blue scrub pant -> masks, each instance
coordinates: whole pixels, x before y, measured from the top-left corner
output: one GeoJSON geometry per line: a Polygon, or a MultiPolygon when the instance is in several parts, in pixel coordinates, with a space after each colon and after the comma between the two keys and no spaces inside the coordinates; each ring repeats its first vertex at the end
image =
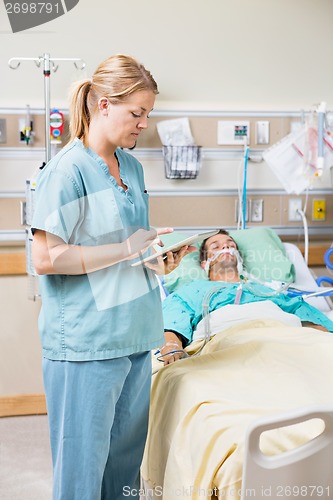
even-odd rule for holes
{"type": "Polygon", "coordinates": [[[142,459],[147,432],[151,377],[151,352],[143,352],[120,358],[98,361],[76,362],[43,360],[43,371],[49,423],[53,466],[53,500],[119,500],[123,498],[139,498],[139,470],[142,459]]]}

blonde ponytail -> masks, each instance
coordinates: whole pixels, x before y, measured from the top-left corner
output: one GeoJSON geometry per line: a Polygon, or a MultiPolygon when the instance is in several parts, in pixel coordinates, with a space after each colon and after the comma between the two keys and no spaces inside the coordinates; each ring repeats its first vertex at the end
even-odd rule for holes
{"type": "Polygon", "coordinates": [[[85,80],[80,82],[79,82],[73,87],[72,91],[70,107],[70,122],[69,126],[70,134],[70,141],[73,141],[76,137],[82,140],[85,147],[86,147],[90,121],[90,113],[87,104],[87,99],[91,84],[91,80],[85,80]]]}

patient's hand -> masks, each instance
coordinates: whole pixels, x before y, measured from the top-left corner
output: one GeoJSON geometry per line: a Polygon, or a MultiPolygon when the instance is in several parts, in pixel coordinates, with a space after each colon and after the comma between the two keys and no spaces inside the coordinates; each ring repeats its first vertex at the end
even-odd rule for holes
{"type": "Polygon", "coordinates": [[[181,341],[175,333],[171,332],[165,332],[165,343],[159,349],[161,356],[162,354],[161,360],[163,360],[165,366],[174,362],[184,357],[185,353],[183,349],[181,341]]]}
{"type": "Polygon", "coordinates": [[[329,330],[324,327],[324,326],[312,323],[313,322],[304,321],[303,323],[302,321],[302,326],[305,327],[309,327],[320,330],[325,332],[329,332],[329,330]]]}

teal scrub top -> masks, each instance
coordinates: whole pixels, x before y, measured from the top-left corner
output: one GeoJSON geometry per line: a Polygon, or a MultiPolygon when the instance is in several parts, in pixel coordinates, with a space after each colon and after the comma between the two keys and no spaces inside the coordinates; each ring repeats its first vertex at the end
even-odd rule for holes
{"type": "MultiPolygon", "coordinates": [[[[203,303],[209,303],[209,310],[210,312],[226,305],[234,303],[239,285],[239,283],[223,282],[200,280],[196,280],[181,287],[167,297],[163,302],[163,306],[164,326],[165,330],[177,332],[187,339],[190,344],[193,333],[198,323],[203,317],[203,303]]],[[[285,312],[294,314],[302,321],[306,321],[321,325],[328,329],[328,331],[333,332],[333,323],[327,316],[317,309],[304,301],[301,297],[290,297],[283,293],[274,296],[274,290],[260,284],[252,283],[248,287],[244,285],[240,301],[240,304],[269,300],[273,302],[277,305],[285,312]]]]}
{"type": "MultiPolygon", "coordinates": [[[[54,360],[78,361],[107,359],[130,355],[137,352],[150,350],[163,343],[163,324],[159,286],[155,274],[143,266],[131,267],[132,261],[125,261],[95,272],[79,275],[44,275],[39,277],[42,300],[42,305],[39,320],[39,327],[44,357],[54,360]]],[[[93,246],[121,242],[141,228],[149,229],[148,212],[148,195],[145,189],[142,166],[132,155],[118,148],[116,152],[120,168],[120,175],[128,190],[124,190],[110,174],[106,164],[91,148],[85,148],[80,140],[76,139],[56,155],[41,172],[37,179],[35,208],[32,223],[32,231],[39,229],[56,235],[69,244],[93,246]]]]}

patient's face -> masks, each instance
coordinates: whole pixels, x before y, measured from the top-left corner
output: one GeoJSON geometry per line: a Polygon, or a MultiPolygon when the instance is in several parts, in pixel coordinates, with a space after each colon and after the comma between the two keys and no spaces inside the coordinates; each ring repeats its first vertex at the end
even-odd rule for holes
{"type": "Polygon", "coordinates": [[[237,258],[235,254],[228,253],[227,249],[237,249],[237,245],[235,241],[228,235],[222,234],[217,234],[206,241],[205,247],[207,251],[207,257],[208,259],[214,256],[218,252],[223,250],[227,252],[218,256],[217,261],[226,264],[233,265],[237,265],[237,258]]]}

